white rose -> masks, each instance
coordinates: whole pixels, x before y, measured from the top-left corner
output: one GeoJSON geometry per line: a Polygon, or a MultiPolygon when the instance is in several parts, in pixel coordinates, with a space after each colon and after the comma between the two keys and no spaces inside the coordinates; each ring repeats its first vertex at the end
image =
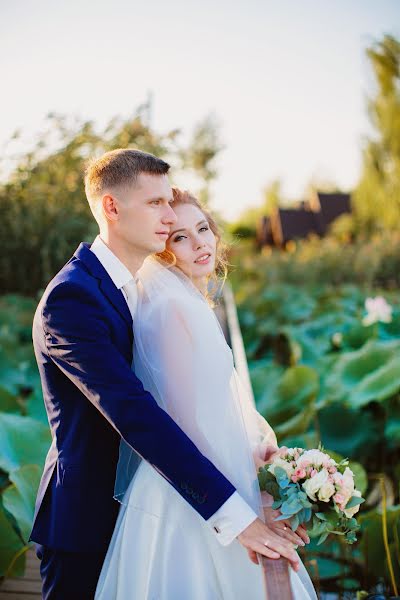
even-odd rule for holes
{"type": "Polygon", "coordinates": [[[354,474],[349,467],[346,467],[346,468],[343,474],[343,485],[349,493],[354,491],[354,474]]]}
{"type": "Polygon", "coordinates": [[[298,467],[301,468],[306,467],[311,464],[317,466],[321,466],[328,462],[330,458],[327,454],[320,451],[320,450],[313,449],[311,450],[306,450],[299,458],[297,462],[298,467]]]}
{"type": "MultiPolygon", "coordinates": [[[[350,518],[354,516],[359,510],[360,508],[360,504],[358,504],[358,505],[343,511],[346,516],[346,517],[350,518]]],[[[358,490],[354,490],[352,496],[361,497],[361,492],[358,490]]]]}
{"type": "Polygon", "coordinates": [[[276,457],[273,461],[273,463],[269,466],[268,471],[275,475],[275,469],[276,467],[280,467],[285,470],[286,473],[289,479],[290,479],[294,471],[293,466],[292,468],[291,464],[279,457],[276,457]]]}
{"type": "Polygon", "coordinates": [[[335,488],[334,484],[330,481],[328,481],[322,485],[318,493],[318,498],[319,500],[324,502],[328,502],[335,493],[335,488]]]}
{"type": "Polygon", "coordinates": [[[317,499],[315,495],[328,481],[329,473],[324,469],[312,477],[306,480],[302,485],[303,489],[312,500],[316,501],[317,499]]]}

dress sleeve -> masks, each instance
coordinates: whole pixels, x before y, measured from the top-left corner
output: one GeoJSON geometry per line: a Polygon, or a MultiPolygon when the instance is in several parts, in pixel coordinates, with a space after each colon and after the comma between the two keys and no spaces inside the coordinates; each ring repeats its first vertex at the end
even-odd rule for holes
{"type": "Polygon", "coordinates": [[[150,314],[143,318],[145,324],[141,329],[135,331],[135,342],[139,355],[139,365],[137,371],[141,378],[154,393],[162,407],[196,445],[208,456],[212,453],[207,433],[198,418],[198,408],[204,395],[212,392],[213,381],[218,384],[210,372],[215,356],[212,348],[209,348],[209,355],[204,351],[203,343],[198,337],[198,323],[190,323],[190,309],[171,299],[164,305],[156,305],[150,314]]]}
{"type": "Polygon", "coordinates": [[[211,308],[203,301],[184,294],[178,298],[162,299],[150,303],[149,309],[144,302],[140,303],[135,329],[136,361],[137,374],[164,409],[170,415],[201,451],[231,482],[248,505],[257,512],[259,504],[256,469],[252,450],[270,433],[270,429],[253,407],[248,410],[242,389],[236,386],[236,374],[233,363],[232,353],[225,340],[211,308]]]}

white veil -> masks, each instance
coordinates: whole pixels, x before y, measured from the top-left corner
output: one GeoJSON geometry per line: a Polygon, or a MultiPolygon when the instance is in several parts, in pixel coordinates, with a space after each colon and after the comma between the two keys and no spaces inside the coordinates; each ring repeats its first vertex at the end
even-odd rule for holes
{"type": "MultiPolygon", "coordinates": [[[[138,272],[138,300],[134,323],[134,351],[133,368],[147,390],[152,393],[157,402],[176,422],[198,448],[232,483],[245,501],[263,518],[254,454],[261,445],[276,445],[276,437],[269,425],[256,411],[234,368],[232,353],[226,342],[217,318],[205,298],[179,269],[165,266],[153,257],[149,257],[138,272]]],[[[139,468],[140,457],[122,440],[114,496],[124,504],[130,504],[129,493],[125,494],[139,468]]],[[[162,518],[162,504],[147,498],[138,507],[136,495],[135,507],[162,518]]],[[[168,493],[176,494],[175,489],[167,483],[168,493]]]]}

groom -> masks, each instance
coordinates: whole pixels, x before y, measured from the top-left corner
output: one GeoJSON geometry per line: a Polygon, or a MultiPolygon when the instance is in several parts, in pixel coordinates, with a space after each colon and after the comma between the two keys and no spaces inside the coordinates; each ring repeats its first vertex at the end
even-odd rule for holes
{"type": "Polygon", "coordinates": [[[162,251],[176,217],[172,207],[172,192],[167,176],[169,165],[153,155],[130,149],[119,149],[106,154],[91,163],[86,171],[85,188],[91,210],[101,232],[92,245],[81,243],[73,256],[49,284],[37,308],[33,326],[33,341],[42,383],[44,399],[53,438],[39,488],[31,538],[37,545],[37,553],[40,559],[44,598],[48,600],[93,599],[100,571],[116,520],[119,504],[112,498],[121,437],[144,459],[150,463],[207,522],[221,544],[227,545],[237,538],[253,558],[256,552],[272,558],[286,556],[297,569],[298,559],[290,543],[277,535],[260,520],[231,484],[198,449],[144,388],[131,369],[133,336],[132,325],[136,296],[135,274],[149,254],[162,251]]]}

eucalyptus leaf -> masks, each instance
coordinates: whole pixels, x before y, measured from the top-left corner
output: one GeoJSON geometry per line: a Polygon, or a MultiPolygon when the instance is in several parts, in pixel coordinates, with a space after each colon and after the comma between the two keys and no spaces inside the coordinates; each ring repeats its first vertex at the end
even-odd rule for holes
{"type": "Polygon", "coordinates": [[[352,496],[346,505],[346,507],[344,508],[348,509],[352,508],[366,501],[362,498],[356,496],[352,496]]]}
{"type": "Polygon", "coordinates": [[[296,531],[299,526],[299,519],[298,515],[294,515],[290,520],[290,524],[293,531],[296,531]]]}
{"type": "Polygon", "coordinates": [[[315,516],[319,518],[320,520],[325,521],[327,520],[325,514],[321,512],[317,512],[316,511],[315,516]]]}
{"type": "Polygon", "coordinates": [[[319,545],[320,545],[325,541],[329,534],[329,532],[324,532],[320,537],[317,543],[319,545]]]}

